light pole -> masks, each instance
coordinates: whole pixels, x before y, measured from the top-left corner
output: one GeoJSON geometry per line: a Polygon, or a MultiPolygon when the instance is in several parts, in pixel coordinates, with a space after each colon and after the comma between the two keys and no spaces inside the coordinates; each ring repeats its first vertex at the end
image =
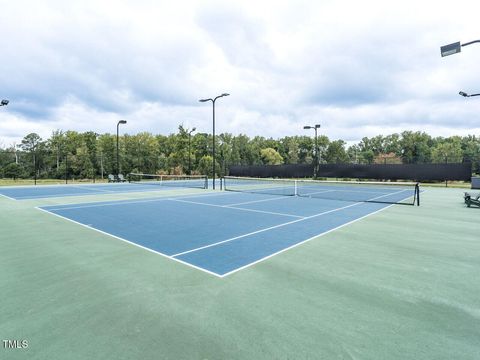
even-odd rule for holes
{"type": "Polygon", "coordinates": [[[0,106],[5,106],[9,104],[9,100],[3,99],[2,101],[1,99],[0,106]]]}
{"type": "Polygon", "coordinates": [[[119,125],[121,124],[125,124],[128,122],[125,120],[119,120],[117,124],[116,144],[116,176],[116,180],[119,181],[119,125]]]}
{"type": "Polygon", "coordinates": [[[317,136],[318,138],[317,130],[322,126],[319,124],[317,124],[313,126],[305,126],[302,128],[307,129],[314,129],[315,133],[315,157],[314,174],[315,179],[317,176],[317,172],[319,164],[318,149],[318,143],[317,136]]]}
{"type": "Polygon", "coordinates": [[[65,155],[65,184],[68,184],[68,153],[66,150],[65,155]]]}
{"type": "MultiPolygon", "coordinates": [[[[448,164],[448,154],[446,153],[444,154],[445,158],[445,164],[448,164]]],[[[445,187],[448,187],[448,181],[446,178],[445,183],[445,187]]]]}
{"type": "Polygon", "coordinates": [[[225,93],[224,93],[212,99],[211,98],[205,99],[201,99],[198,101],[203,102],[212,101],[213,113],[213,144],[212,148],[213,164],[213,173],[212,177],[213,181],[213,189],[215,190],[215,139],[215,102],[217,99],[225,96],[229,96],[231,94],[225,93]]]}
{"type": "Polygon", "coordinates": [[[474,94],[468,94],[462,91],[460,91],[459,94],[460,95],[464,97],[467,97],[480,96],[480,93],[474,94]]]}
{"type": "Polygon", "coordinates": [[[443,57],[455,54],[461,52],[461,47],[470,45],[476,43],[480,43],[480,40],[476,40],[461,44],[460,42],[456,42],[451,44],[445,45],[440,47],[441,52],[441,56],[443,57]]]}
{"type": "Polygon", "coordinates": [[[196,128],[194,126],[188,133],[189,137],[188,135],[188,175],[191,175],[191,135],[195,130],[196,132],[196,128]]]}
{"type": "MultiPolygon", "coordinates": [[[[456,42],[451,44],[445,45],[440,48],[441,52],[441,56],[443,57],[451,55],[458,53],[460,53],[463,46],[467,46],[476,43],[480,43],[480,40],[476,40],[461,44],[460,42],[456,42]]],[[[459,94],[464,97],[479,96],[480,94],[472,94],[470,95],[460,90],[459,94]]]]}

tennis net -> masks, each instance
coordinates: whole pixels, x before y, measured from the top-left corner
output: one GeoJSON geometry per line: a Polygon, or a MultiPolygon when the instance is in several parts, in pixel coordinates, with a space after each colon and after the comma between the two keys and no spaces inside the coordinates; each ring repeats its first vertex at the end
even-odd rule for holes
{"type": "Polygon", "coordinates": [[[129,183],[158,186],[175,187],[199,188],[204,189],[208,189],[208,180],[207,176],[201,175],[159,175],[153,174],[133,173],[128,174],[128,179],[129,183]]]}
{"type": "Polygon", "coordinates": [[[355,202],[367,202],[411,205],[420,204],[420,194],[419,183],[395,182],[342,181],[300,180],[261,178],[236,177],[226,176],[224,179],[224,187],[226,191],[233,191],[273,195],[296,196],[355,202]]]}

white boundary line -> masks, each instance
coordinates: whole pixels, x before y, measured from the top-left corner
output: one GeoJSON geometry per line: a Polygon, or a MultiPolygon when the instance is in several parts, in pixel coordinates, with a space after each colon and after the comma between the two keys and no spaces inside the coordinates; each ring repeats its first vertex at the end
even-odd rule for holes
{"type": "Polygon", "coordinates": [[[86,228],[114,238],[120,240],[129,244],[135,246],[153,253],[158,254],[164,257],[178,262],[188,266],[204,272],[217,277],[223,277],[218,274],[205,269],[175,258],[152,249],[130,241],[120,237],[101,230],[96,228],[76,221],[60,215],[43,209],[39,207],[35,207],[35,208],[48,214],[56,216],[64,220],[66,220],[86,228]]]}
{"type": "Polygon", "coordinates": [[[88,183],[74,183],[64,184],[65,179],[61,182],[53,184],[41,184],[33,185],[35,184],[25,185],[14,185],[2,186],[1,188],[11,189],[34,188],[41,188],[62,187],[78,187],[101,186],[122,186],[129,185],[129,183],[110,183],[106,182],[88,183]]]}
{"type": "MultiPolygon", "coordinates": [[[[97,186],[104,187],[122,187],[122,186],[126,187],[142,185],[141,183],[133,183],[125,182],[121,183],[117,182],[101,182],[91,183],[93,182],[87,183],[73,182],[70,179],[68,184],[65,183],[63,179],[62,182],[51,184],[42,184],[40,183],[36,185],[32,184],[28,185],[13,185],[1,186],[1,188],[15,189],[16,188],[38,188],[61,187],[93,187],[97,186]]],[[[147,182],[144,186],[148,186],[147,182]]]]}
{"type": "Polygon", "coordinates": [[[0,188],[11,189],[36,189],[57,187],[58,188],[74,188],[92,191],[91,193],[69,193],[45,195],[21,196],[16,198],[12,198],[2,194],[0,194],[13,200],[19,201],[56,198],[67,197],[79,197],[95,195],[116,195],[141,192],[166,191],[177,189],[192,189],[185,187],[170,187],[164,186],[155,188],[151,186],[147,185],[124,183],[95,183],[93,184],[63,184],[35,185],[6,186],[0,188]],[[122,187],[122,186],[127,187],[118,191],[101,189],[97,187],[111,187],[109,186],[122,187]],[[87,187],[96,187],[96,189],[90,189],[87,187]],[[99,192],[96,194],[93,192],[99,192]]]}
{"type": "Polygon", "coordinates": [[[172,198],[167,200],[172,201],[199,205],[215,207],[232,209],[251,212],[263,213],[267,214],[284,216],[291,217],[300,218],[304,218],[306,217],[291,214],[281,213],[251,209],[236,207],[223,205],[219,205],[206,203],[184,200],[172,198]]]}
{"type": "MultiPolygon", "coordinates": [[[[376,214],[389,208],[396,204],[391,204],[375,211],[353,220],[326,231],[325,231],[314,236],[292,245],[292,246],[283,249],[279,251],[266,256],[253,262],[233,270],[224,274],[219,277],[223,277],[222,278],[244,269],[254,265],[286,251],[303,244],[307,242],[327,234],[343,227],[349,225],[365,218],[372,215],[376,214]]],[[[387,195],[383,195],[370,199],[370,201],[386,196],[387,195]]],[[[358,202],[353,205],[364,204],[368,204],[368,202],[358,202]]]]}
{"type": "MultiPolygon", "coordinates": [[[[250,201],[237,203],[226,205],[224,206],[227,207],[236,206],[241,205],[255,203],[270,201],[289,198],[289,197],[284,196],[280,196],[280,197],[271,198],[259,200],[250,201]]],[[[237,192],[231,192],[234,193],[239,193],[237,192]]]]}
{"type": "Polygon", "coordinates": [[[350,205],[326,211],[306,217],[299,219],[280,224],[265,228],[252,232],[231,238],[221,241],[204,246],[186,251],[172,255],[174,257],[180,256],[189,253],[198,251],[225,243],[233,241],[242,238],[246,237],[277,228],[285,226],[302,221],[321,216],[355,206],[363,203],[355,203],[350,205]]]}
{"type": "MultiPolygon", "coordinates": [[[[109,236],[156,254],[158,254],[164,257],[178,262],[188,266],[219,278],[223,278],[244,269],[254,265],[281,253],[303,244],[314,239],[322,236],[343,227],[380,212],[394,205],[392,204],[358,218],[334,228],[326,231],[288,247],[248,264],[221,275],[197,266],[176,258],[177,256],[220,244],[228,241],[232,241],[238,238],[244,237],[275,228],[294,223],[340,210],[362,204],[366,202],[359,202],[341,208],[333,209],[329,211],[317,214],[311,216],[261,230],[248,234],[242,235],[238,237],[229,239],[213,244],[208,245],[203,247],[172,255],[167,255],[152,249],[143,246],[117,236],[87,225],[38,207],[35,208],[46,213],[53,215],[76,224],[109,236]]],[[[226,194],[224,193],[211,193],[209,194],[198,195],[203,196],[218,194],[226,194]]],[[[383,197],[384,196],[380,196],[376,198],[383,197]]]]}
{"type": "MultiPolygon", "coordinates": [[[[87,203],[87,205],[77,205],[73,204],[73,206],[63,205],[45,205],[41,207],[48,208],[47,211],[68,210],[75,209],[96,207],[113,206],[118,206],[131,204],[142,203],[171,200],[176,198],[166,196],[164,197],[159,197],[151,199],[128,199],[120,200],[104,201],[100,201],[96,203],[87,203]]],[[[212,193],[201,194],[195,193],[182,195],[178,195],[178,198],[191,198],[216,196],[223,195],[227,195],[227,193],[222,193],[210,192],[212,193]]]]}
{"type": "MultiPolygon", "coordinates": [[[[302,221],[321,216],[355,206],[366,203],[362,201],[363,202],[357,202],[353,204],[312,215],[311,216],[270,227],[253,232],[228,239],[201,247],[172,255],[174,257],[180,256],[189,253],[198,251],[232,241],[259,233],[288,225],[302,221]]],[[[268,258],[287,250],[312,239],[321,236],[325,233],[327,233],[344,226],[352,223],[368,216],[379,212],[396,204],[392,204],[373,212],[368,214],[364,216],[344,224],[308,239],[302,241],[287,248],[283,249],[278,252],[271,254],[252,263],[251,263],[227,273],[220,276],[223,277],[240,270],[253,265],[268,258]]],[[[388,195],[382,195],[374,198],[369,199],[370,201],[387,196],[388,195]]]]}
{"type": "Polygon", "coordinates": [[[17,199],[9,197],[10,196],[5,195],[0,193],[0,196],[4,197],[10,200],[17,201],[19,201],[17,199]]]}
{"type": "MultiPolygon", "coordinates": [[[[172,190],[174,188],[168,188],[162,187],[156,188],[148,187],[150,188],[145,188],[136,188],[135,190],[131,189],[131,190],[120,191],[100,192],[96,193],[92,192],[82,193],[68,193],[64,194],[44,195],[40,195],[19,197],[15,200],[22,200],[22,201],[26,200],[51,199],[66,197],[80,197],[98,195],[117,195],[128,194],[133,193],[144,192],[148,193],[161,190],[164,191],[172,190]],[[146,189],[153,189],[149,190],[146,189]]],[[[87,190],[92,190],[91,188],[87,190]]]]}
{"type": "Polygon", "coordinates": [[[111,193],[115,193],[115,191],[102,189],[96,188],[91,189],[85,186],[78,186],[74,185],[71,187],[75,188],[88,190],[94,192],[100,191],[101,192],[111,193]]]}
{"type": "Polygon", "coordinates": [[[348,222],[331,229],[318,234],[311,237],[300,242],[294,244],[289,247],[283,249],[250,263],[243,266],[235,269],[220,276],[221,278],[225,277],[259,263],[264,261],[272,257],[308,242],[315,239],[323,236],[327,234],[343,227],[351,224],[363,219],[367,217],[378,213],[396,204],[392,204],[385,207],[348,222]]]}

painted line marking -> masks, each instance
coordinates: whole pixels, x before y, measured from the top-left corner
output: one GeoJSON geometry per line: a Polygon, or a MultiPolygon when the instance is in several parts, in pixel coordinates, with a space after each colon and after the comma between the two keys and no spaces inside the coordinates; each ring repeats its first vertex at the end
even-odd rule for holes
{"type": "Polygon", "coordinates": [[[249,201],[237,203],[225,205],[225,207],[229,207],[234,206],[248,204],[256,203],[270,201],[284,199],[288,197],[284,196],[281,196],[279,197],[271,198],[259,200],[249,201]]]}
{"type": "MultiPolygon", "coordinates": [[[[133,193],[140,192],[152,192],[147,190],[143,188],[141,189],[130,190],[120,191],[111,191],[107,193],[101,192],[95,192],[91,189],[87,189],[93,191],[89,193],[64,193],[46,194],[42,195],[22,196],[17,197],[17,200],[29,200],[53,198],[64,197],[79,197],[96,195],[100,194],[105,195],[117,195],[133,193]]],[[[165,188],[162,189],[165,190],[165,188]]]]}
{"type": "MultiPolygon", "coordinates": [[[[288,247],[266,256],[255,261],[247,264],[241,267],[235,269],[220,276],[222,278],[230,275],[264,261],[274,256],[287,251],[298,246],[334,231],[343,227],[351,224],[361,220],[372,215],[376,214],[389,208],[396,204],[391,204],[385,206],[380,209],[376,210],[358,218],[343,224],[314,236],[292,245],[288,247]]],[[[372,201],[378,198],[369,199],[372,201]]],[[[360,204],[365,204],[365,202],[361,202],[360,204]]]]}
{"type": "Polygon", "coordinates": [[[395,204],[391,204],[382,208],[378,210],[367,214],[363,216],[341,225],[313,236],[300,242],[294,244],[288,247],[266,256],[253,262],[247,264],[241,267],[235,269],[220,276],[223,278],[244,269],[257,264],[279,254],[287,251],[298,246],[334,231],[343,227],[351,224],[361,220],[369,216],[373,215],[382,211],[394,205],[395,204]]]}
{"type": "Polygon", "coordinates": [[[263,232],[286,226],[313,218],[321,216],[355,206],[363,203],[355,203],[343,207],[337,208],[323,212],[299,219],[280,224],[265,228],[245,234],[214,243],[193,249],[172,255],[174,257],[197,251],[216,246],[229,242],[242,238],[257,234],[263,232]]]}
{"type": "Polygon", "coordinates": [[[122,241],[129,244],[140,248],[153,253],[160,255],[164,257],[178,262],[201,271],[217,277],[223,277],[218,274],[205,269],[186,262],[182,260],[173,258],[173,257],[152,249],[133,242],[120,237],[101,230],[76,221],[63,216],[43,209],[39,207],[35,208],[46,213],[52,215],[56,216],[64,220],[66,220],[86,228],[114,238],[122,241]]]}
{"type": "Polygon", "coordinates": [[[10,196],[5,195],[0,193],[0,196],[2,196],[10,200],[18,201],[17,200],[17,199],[9,197],[10,196]]]}
{"type": "MultiPolygon", "coordinates": [[[[118,200],[111,202],[102,202],[85,205],[58,207],[55,208],[56,205],[50,205],[42,206],[49,211],[67,210],[96,207],[115,206],[142,203],[161,201],[173,200],[177,198],[175,198],[164,196],[166,197],[161,197],[152,199],[134,200],[118,200]]],[[[224,195],[227,195],[227,193],[215,193],[211,193],[203,194],[193,194],[178,195],[178,198],[191,198],[204,197],[224,195]]],[[[58,206],[63,206],[62,204],[58,206]]]]}
{"type": "MultiPolygon", "coordinates": [[[[62,190],[67,187],[73,189],[85,189],[91,191],[86,193],[60,193],[25,196],[17,196],[14,200],[28,200],[45,199],[63,197],[77,197],[90,196],[99,194],[106,195],[117,195],[142,192],[151,192],[175,190],[180,189],[180,188],[171,187],[159,187],[145,186],[125,184],[114,185],[90,184],[80,185],[39,185],[34,189],[38,189],[50,187],[50,188],[55,187],[62,190]],[[100,186],[104,187],[109,186],[115,186],[120,188],[118,190],[90,189],[86,188],[94,186],[100,186]],[[121,186],[129,187],[120,189],[121,186]]],[[[26,185],[28,186],[10,187],[8,189],[25,189],[23,188],[32,189],[32,185],[26,185]]],[[[187,188],[181,188],[182,189],[189,189],[187,188]]]]}
{"type": "MultiPolygon", "coordinates": [[[[89,226],[42,208],[40,207],[35,207],[35,208],[48,214],[50,214],[84,227],[112,237],[150,252],[157,254],[175,261],[219,278],[223,278],[232,274],[261,262],[288,250],[338,229],[377,213],[386,209],[394,205],[392,204],[382,208],[334,228],[297,243],[293,245],[243,266],[221,275],[190,263],[174,257],[190,252],[199,250],[195,249],[189,251],[173,255],[167,255],[157,251],[135,243],[120,237],[89,226]]],[[[342,208],[334,209],[328,212],[337,211],[346,208],[362,204],[365,202],[359,202],[354,204],[349,205],[342,208]]],[[[204,194],[203,196],[222,194],[223,193],[204,194]]],[[[305,219],[300,219],[289,222],[294,223],[304,220],[305,219]]],[[[385,196],[385,195],[370,199],[370,201],[385,196]]],[[[313,217],[322,215],[323,213],[318,214],[313,216],[313,217]]],[[[280,224],[281,227],[289,223],[284,224],[280,224]]],[[[265,229],[260,231],[265,231],[269,229],[265,229]]],[[[213,245],[202,247],[205,248],[213,245]]],[[[242,236],[247,236],[248,234],[242,236]]]]}
{"type": "Polygon", "coordinates": [[[92,189],[90,188],[79,186],[73,185],[72,187],[74,188],[91,191],[94,192],[103,192],[112,193],[117,192],[112,190],[101,189],[97,187],[92,189]]]}
{"type": "Polygon", "coordinates": [[[277,215],[290,217],[301,218],[301,219],[306,218],[298,215],[282,213],[266,211],[253,209],[243,208],[224,205],[219,205],[192,201],[177,199],[169,199],[167,200],[173,201],[191,204],[206,206],[224,208],[232,209],[251,212],[262,213],[273,215],[277,215]]]}
{"type": "MultiPolygon", "coordinates": [[[[200,247],[186,251],[172,255],[174,257],[180,256],[185,254],[194,252],[198,251],[215,246],[216,246],[242,238],[260,233],[289,225],[321,216],[355,206],[365,203],[363,202],[357,202],[352,204],[342,207],[326,211],[299,219],[277,225],[269,227],[252,232],[245,234],[214,243],[200,247]]],[[[384,195],[369,199],[369,202],[385,196],[384,195]]]]}

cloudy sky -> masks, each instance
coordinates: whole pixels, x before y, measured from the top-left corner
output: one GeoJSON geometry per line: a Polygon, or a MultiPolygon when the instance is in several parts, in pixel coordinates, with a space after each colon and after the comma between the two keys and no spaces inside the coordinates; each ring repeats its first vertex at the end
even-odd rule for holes
{"type": "Polygon", "coordinates": [[[217,131],[278,138],[288,135],[306,134],[303,125],[321,123],[321,132],[332,138],[355,142],[366,136],[421,129],[435,136],[480,134],[480,98],[463,98],[457,94],[461,90],[470,93],[480,92],[480,44],[464,47],[460,54],[441,58],[439,46],[457,41],[465,42],[480,39],[479,19],[480,1],[384,1],[366,0],[224,1],[70,0],[0,0],[0,65],[0,98],[10,99],[10,105],[0,108],[0,146],[8,146],[34,131],[46,139],[55,129],[114,133],[118,119],[129,120],[122,130],[131,134],[143,131],[168,134],[176,131],[179,124],[196,128],[200,132],[211,132],[211,103],[198,103],[199,98],[213,97],[227,91],[231,96],[219,100],[216,107],[217,131]]]}

